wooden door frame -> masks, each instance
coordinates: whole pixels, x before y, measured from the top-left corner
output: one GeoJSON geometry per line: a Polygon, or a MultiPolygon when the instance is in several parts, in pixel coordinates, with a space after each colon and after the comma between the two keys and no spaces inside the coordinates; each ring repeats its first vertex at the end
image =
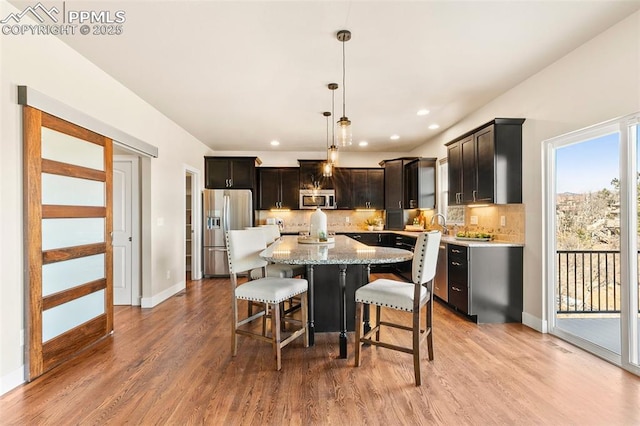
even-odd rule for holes
{"type": "Polygon", "coordinates": [[[112,229],[112,140],[32,107],[23,106],[23,185],[25,252],[25,315],[26,319],[25,360],[25,380],[30,381],[92,344],[113,332],[113,291],[112,272],[113,262],[110,237],[112,229]],[[79,206],[42,205],[42,173],[46,173],[104,182],[105,186],[105,207],[79,206]],[[103,278],[43,297],[42,290],[42,268],[44,264],[78,258],[97,254],[105,254],[105,273],[103,278]],[[42,220],[48,218],[105,218],[104,242],[42,251],[42,220]],[[101,290],[105,292],[105,313],[77,326],[43,343],[42,311],[101,290]],[[41,146],[42,126],[103,147],[104,170],[97,170],[55,161],[43,159],[41,146]]]}

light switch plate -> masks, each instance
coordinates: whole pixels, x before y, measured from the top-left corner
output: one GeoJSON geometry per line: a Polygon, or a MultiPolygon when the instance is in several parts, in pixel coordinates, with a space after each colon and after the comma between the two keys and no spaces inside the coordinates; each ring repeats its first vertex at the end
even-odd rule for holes
{"type": "Polygon", "coordinates": [[[478,223],[478,218],[479,217],[471,215],[473,216],[470,216],[470,224],[473,225],[477,225],[478,223]]]}
{"type": "Polygon", "coordinates": [[[503,214],[501,217],[500,215],[500,226],[504,227],[505,225],[506,227],[506,218],[503,214]]]}

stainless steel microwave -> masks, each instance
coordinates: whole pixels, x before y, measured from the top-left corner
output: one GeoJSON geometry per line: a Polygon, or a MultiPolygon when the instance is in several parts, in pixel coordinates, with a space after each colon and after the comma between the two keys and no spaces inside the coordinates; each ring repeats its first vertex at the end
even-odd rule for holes
{"type": "Polygon", "coordinates": [[[299,209],[315,209],[318,207],[325,209],[336,209],[335,190],[300,190],[299,201],[299,209]]]}

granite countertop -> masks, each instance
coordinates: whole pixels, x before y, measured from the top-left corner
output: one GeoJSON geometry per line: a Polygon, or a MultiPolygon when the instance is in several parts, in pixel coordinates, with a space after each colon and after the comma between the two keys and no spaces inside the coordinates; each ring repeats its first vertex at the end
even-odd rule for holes
{"type": "Polygon", "coordinates": [[[368,246],[346,236],[336,234],[334,243],[308,244],[298,244],[298,236],[284,235],[259,254],[261,257],[268,261],[277,263],[314,265],[335,264],[381,264],[401,262],[412,259],[414,254],[410,251],[396,248],[368,246]]]}
{"type": "MultiPolygon", "coordinates": [[[[453,244],[470,247],[524,247],[523,243],[503,241],[479,241],[459,240],[455,238],[455,236],[447,235],[442,237],[442,243],[453,244]]],[[[351,234],[382,233],[390,233],[417,238],[419,231],[384,230],[375,231],[361,230],[354,230],[352,231],[340,231],[339,234],[351,234]]]]}
{"type": "MultiPolygon", "coordinates": [[[[442,243],[453,244],[470,247],[524,247],[524,244],[515,242],[499,241],[482,241],[462,240],[458,240],[456,237],[448,235],[444,236],[443,234],[441,241],[442,243]]],[[[417,232],[403,231],[393,231],[398,234],[417,238],[417,232]]]]}

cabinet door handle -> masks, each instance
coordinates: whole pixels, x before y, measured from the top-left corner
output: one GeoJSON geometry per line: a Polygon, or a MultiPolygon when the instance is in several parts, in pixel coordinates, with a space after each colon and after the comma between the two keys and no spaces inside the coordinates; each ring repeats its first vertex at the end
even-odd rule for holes
{"type": "Polygon", "coordinates": [[[452,286],[451,289],[455,291],[462,292],[462,289],[458,288],[454,286],[452,286]]]}
{"type": "Polygon", "coordinates": [[[454,253],[461,253],[461,250],[454,249],[450,250],[454,253]]]}
{"type": "Polygon", "coordinates": [[[231,188],[233,186],[232,179],[229,179],[230,184],[229,185],[231,188]]]}
{"type": "Polygon", "coordinates": [[[476,198],[477,190],[473,190],[472,192],[472,196],[474,203],[476,200],[476,198]]]}
{"type": "Polygon", "coordinates": [[[452,265],[456,266],[460,266],[463,264],[456,262],[452,262],[452,265]]]}
{"type": "Polygon", "coordinates": [[[401,208],[402,208],[402,203],[400,200],[398,203],[398,207],[401,208]]]}

